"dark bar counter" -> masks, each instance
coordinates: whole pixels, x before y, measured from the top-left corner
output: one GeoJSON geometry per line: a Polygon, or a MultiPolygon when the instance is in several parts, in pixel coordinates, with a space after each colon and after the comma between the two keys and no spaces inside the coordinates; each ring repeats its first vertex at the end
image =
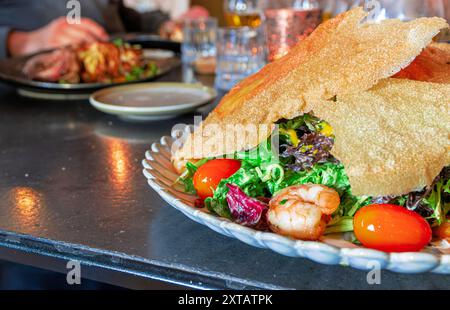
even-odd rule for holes
{"type": "MultiPolygon", "coordinates": [[[[193,123],[193,114],[168,121],[148,123],[135,123],[125,122],[94,110],[87,101],[56,101],[21,98],[12,87],[0,85],[0,259],[54,271],[65,273],[68,259],[81,261],[81,277],[122,287],[138,289],[177,285],[181,287],[215,289],[449,289],[449,276],[433,274],[403,275],[382,271],[381,285],[369,285],[366,279],[367,273],[346,267],[321,265],[304,259],[284,257],[271,251],[251,247],[239,241],[222,236],[192,221],[160,199],[148,185],[142,173],[141,161],[150,144],[169,134],[174,123],[193,123]]],[[[164,81],[177,81],[193,77],[180,69],[159,80],[164,81]]],[[[203,82],[212,85],[212,78],[204,78],[203,82]]]]}

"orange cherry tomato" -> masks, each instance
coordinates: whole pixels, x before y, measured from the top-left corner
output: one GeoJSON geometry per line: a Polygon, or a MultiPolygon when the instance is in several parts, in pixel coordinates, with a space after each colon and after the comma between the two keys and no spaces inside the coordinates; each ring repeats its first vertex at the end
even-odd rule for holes
{"type": "Polygon", "coordinates": [[[433,232],[436,237],[443,240],[444,239],[446,239],[449,243],[450,241],[450,222],[446,222],[444,223],[438,227],[435,228],[433,232]]]}
{"type": "Polygon", "coordinates": [[[217,187],[222,179],[226,179],[233,175],[236,171],[240,169],[242,163],[238,160],[224,159],[216,159],[210,161],[199,167],[194,175],[193,179],[193,183],[199,197],[204,200],[205,199],[213,196],[213,192],[217,187]]]}
{"type": "Polygon", "coordinates": [[[356,214],[354,218],[354,230],[356,237],[365,247],[379,250],[387,252],[414,252],[419,251],[425,247],[431,240],[432,236],[432,230],[426,220],[416,213],[400,206],[387,204],[374,204],[360,209],[356,214]]]}

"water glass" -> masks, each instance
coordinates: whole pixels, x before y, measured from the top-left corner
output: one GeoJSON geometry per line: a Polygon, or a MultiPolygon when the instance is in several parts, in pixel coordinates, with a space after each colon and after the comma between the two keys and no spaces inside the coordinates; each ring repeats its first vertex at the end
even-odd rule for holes
{"type": "Polygon", "coordinates": [[[322,22],[322,14],[318,2],[311,0],[307,1],[285,1],[275,2],[265,10],[265,17],[267,41],[269,56],[269,61],[274,61],[286,55],[291,49],[295,45],[313,32],[316,27],[322,22]]]}
{"type": "Polygon", "coordinates": [[[201,58],[216,57],[216,41],[218,22],[216,18],[207,18],[205,19],[199,19],[185,20],[183,24],[182,62],[186,64],[191,64],[201,58]]]}
{"type": "Polygon", "coordinates": [[[217,50],[218,49],[216,73],[216,87],[222,90],[229,90],[246,77],[259,71],[265,64],[266,57],[264,36],[262,33],[262,28],[244,27],[229,27],[227,28],[220,28],[218,31],[217,50]]]}

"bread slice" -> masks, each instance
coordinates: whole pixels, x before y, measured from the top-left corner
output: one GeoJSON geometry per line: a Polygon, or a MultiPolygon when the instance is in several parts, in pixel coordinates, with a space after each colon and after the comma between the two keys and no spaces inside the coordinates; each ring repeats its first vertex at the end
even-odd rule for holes
{"type": "Polygon", "coordinates": [[[350,182],[353,194],[358,195],[383,196],[396,196],[423,189],[425,186],[429,186],[444,167],[450,165],[450,84],[441,84],[398,79],[385,79],[368,91],[357,92],[338,96],[337,101],[317,106],[314,111],[315,115],[329,122],[333,128],[335,136],[335,144],[331,153],[343,163],[350,182]]]}
{"type": "Polygon", "coordinates": [[[217,156],[255,147],[270,135],[275,122],[283,118],[290,119],[310,111],[316,106],[336,96],[369,89],[380,80],[391,76],[410,64],[440,30],[448,26],[445,20],[440,18],[422,18],[409,22],[402,22],[398,20],[387,20],[380,23],[361,23],[367,14],[360,8],[356,8],[322,24],[311,35],[296,46],[289,54],[275,62],[268,65],[259,72],[241,82],[225,96],[217,108],[211,113],[194,134],[189,136],[182,147],[175,152],[173,159],[176,161],[217,156]]]}

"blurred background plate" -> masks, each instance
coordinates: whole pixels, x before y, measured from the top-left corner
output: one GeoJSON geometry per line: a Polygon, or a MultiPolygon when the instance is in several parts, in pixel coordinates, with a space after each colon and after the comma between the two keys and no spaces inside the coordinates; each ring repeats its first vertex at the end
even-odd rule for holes
{"type": "Polygon", "coordinates": [[[148,59],[159,60],[164,59],[168,59],[172,58],[176,56],[174,52],[169,50],[161,49],[143,49],[143,53],[144,57],[148,59]]]}
{"type": "Polygon", "coordinates": [[[120,34],[112,37],[112,39],[119,38],[133,45],[139,45],[145,49],[162,49],[171,51],[177,54],[181,54],[181,42],[171,41],[173,40],[164,39],[157,35],[148,34],[132,33],[127,33],[125,34],[120,34]]]}
{"type": "Polygon", "coordinates": [[[174,83],[140,83],[131,85],[117,86],[101,90],[93,94],[90,98],[90,102],[94,107],[102,112],[115,115],[123,119],[141,121],[169,119],[185,113],[192,112],[203,106],[208,104],[216,98],[217,94],[214,89],[198,84],[174,83]]]}
{"type": "MultiPolygon", "coordinates": [[[[107,87],[117,85],[130,84],[140,82],[153,80],[169,72],[181,64],[179,59],[171,50],[166,51],[173,57],[160,58],[147,58],[154,61],[158,67],[158,73],[154,76],[141,80],[131,82],[119,83],[86,83],[68,84],[44,82],[32,80],[23,74],[22,70],[26,61],[37,54],[26,57],[14,58],[0,60],[0,81],[4,81],[17,87],[20,95],[41,99],[48,99],[63,100],[72,99],[76,100],[81,99],[87,99],[95,91],[107,87]]],[[[38,54],[47,53],[48,51],[38,53],[38,54]]]]}

